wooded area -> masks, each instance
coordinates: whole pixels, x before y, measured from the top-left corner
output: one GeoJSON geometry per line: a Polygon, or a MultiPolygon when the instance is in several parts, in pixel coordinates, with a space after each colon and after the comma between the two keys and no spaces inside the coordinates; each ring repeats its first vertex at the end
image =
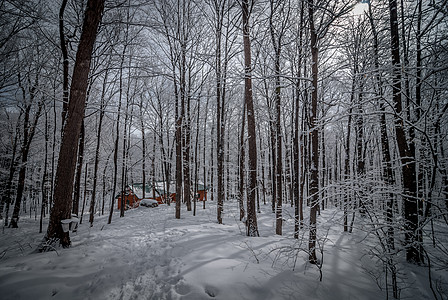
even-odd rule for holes
{"type": "MultiPolygon", "coordinates": [[[[70,247],[69,233],[63,231],[61,221],[89,215],[90,226],[95,226],[94,216],[109,213],[108,223],[112,222],[118,196],[131,184],[163,182],[168,195],[175,193],[175,218],[196,213],[198,184],[208,187],[208,200],[200,205],[216,205],[216,223],[226,223],[226,204],[236,200],[249,237],[258,237],[257,212],[270,209],[276,224],[275,234],[307,239],[309,261],[321,268],[317,241],[320,233],[316,221],[322,210],[335,207],[345,213],[338,224],[342,232],[353,232],[360,217],[366,218],[381,247],[384,267],[388,270],[394,297],[398,298],[396,259],[404,256],[408,263],[429,264],[435,261],[446,269],[448,252],[444,245],[439,249],[446,257],[431,257],[425,249],[425,241],[438,248],[440,236],[434,229],[434,221],[448,226],[448,22],[448,0],[331,1],[327,0],[202,0],[131,0],[45,1],[4,0],[0,4],[0,115],[1,217],[4,227],[20,228],[20,217],[26,215],[40,220],[40,233],[45,219],[50,219],[45,241],[39,249],[48,250],[58,245],[70,247]],[[294,207],[295,232],[283,232],[284,205],[294,207]]],[[[126,216],[124,199],[122,195],[120,217],[126,216]]]]}

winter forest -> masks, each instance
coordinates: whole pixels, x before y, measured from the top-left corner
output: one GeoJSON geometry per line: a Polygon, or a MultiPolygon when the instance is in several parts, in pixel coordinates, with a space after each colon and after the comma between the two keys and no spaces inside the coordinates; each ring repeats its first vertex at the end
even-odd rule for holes
{"type": "Polygon", "coordinates": [[[4,299],[226,299],[448,299],[448,0],[195,0],[1,0],[0,5],[0,216],[0,298],[4,299]]]}

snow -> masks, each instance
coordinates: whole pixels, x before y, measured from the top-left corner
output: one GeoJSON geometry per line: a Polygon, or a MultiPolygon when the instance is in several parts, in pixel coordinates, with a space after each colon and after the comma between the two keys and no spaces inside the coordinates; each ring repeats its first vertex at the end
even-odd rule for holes
{"type": "MultiPolygon", "coordinates": [[[[92,229],[87,221],[79,225],[77,233],[71,233],[72,247],[45,253],[33,252],[43,235],[37,233],[39,221],[25,216],[21,218],[18,229],[3,228],[0,238],[0,294],[3,299],[212,299],[386,299],[385,291],[379,288],[372,274],[381,274],[382,270],[377,268],[377,259],[368,253],[375,240],[362,231],[356,230],[351,234],[343,234],[339,222],[342,214],[336,209],[324,210],[318,220],[318,244],[323,246],[323,258],[320,247],[317,251],[319,258],[323,261],[321,282],[318,267],[307,262],[306,248],[308,243],[306,230],[302,230],[298,241],[292,238],[293,219],[291,206],[284,205],[284,236],[275,235],[275,221],[269,205],[262,206],[263,213],[258,214],[260,237],[252,238],[246,237],[244,224],[238,220],[238,202],[225,202],[224,225],[217,224],[215,215],[216,205],[209,206],[204,210],[198,207],[196,217],[182,208],[182,219],[174,219],[174,206],[161,205],[152,209],[141,207],[127,211],[124,218],[118,218],[118,210],[111,223],[107,226],[107,216],[96,217],[92,229]]],[[[433,299],[428,287],[426,267],[409,266],[404,263],[401,267],[402,272],[407,271],[408,283],[402,283],[401,299],[433,299]]],[[[440,273],[443,278],[447,281],[446,274],[440,273]]]]}
{"type": "Polygon", "coordinates": [[[158,206],[158,201],[153,199],[145,199],[147,198],[140,200],[140,204],[141,206],[152,207],[158,206]]]}

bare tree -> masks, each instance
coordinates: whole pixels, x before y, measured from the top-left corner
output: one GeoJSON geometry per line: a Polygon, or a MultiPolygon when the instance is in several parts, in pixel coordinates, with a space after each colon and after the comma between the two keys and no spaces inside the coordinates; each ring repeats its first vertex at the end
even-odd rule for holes
{"type": "Polygon", "coordinates": [[[276,113],[275,118],[275,126],[276,158],[275,181],[277,186],[276,189],[276,234],[282,235],[282,221],[283,189],[282,185],[283,169],[282,143],[281,116],[282,113],[281,108],[281,55],[283,43],[282,38],[283,40],[288,23],[290,14],[289,7],[285,2],[276,2],[272,0],[270,2],[269,29],[274,50],[274,65],[275,87],[274,93],[275,99],[275,109],[276,113]],[[280,26],[277,29],[276,24],[280,18],[281,22],[280,26]]]}
{"type": "Polygon", "coordinates": [[[317,230],[316,225],[316,217],[319,193],[318,188],[319,187],[318,176],[319,154],[318,155],[319,130],[317,124],[317,112],[318,90],[318,53],[319,55],[317,33],[314,22],[315,6],[313,0],[308,0],[308,14],[310,30],[310,36],[312,60],[312,81],[311,104],[310,129],[311,133],[311,158],[310,195],[311,199],[310,222],[309,247],[309,262],[317,264],[316,249],[317,230]]]}
{"type": "Polygon", "coordinates": [[[397,4],[397,0],[389,0],[390,25],[391,43],[391,53],[393,69],[392,73],[393,79],[393,83],[392,87],[393,93],[392,99],[395,110],[395,132],[398,149],[402,167],[404,203],[404,213],[406,221],[405,227],[406,229],[405,235],[407,244],[406,255],[407,262],[421,263],[423,259],[423,251],[421,245],[417,242],[418,216],[417,205],[415,163],[415,157],[412,152],[406,138],[403,115],[401,76],[400,53],[399,34],[398,29],[397,4]]]}
{"type": "Polygon", "coordinates": [[[16,197],[14,208],[11,220],[10,227],[17,228],[18,226],[19,215],[22,202],[22,198],[25,186],[25,181],[28,158],[30,148],[42,110],[44,102],[44,97],[40,96],[37,106],[37,110],[35,111],[33,120],[31,122],[31,110],[36,99],[38,90],[37,90],[39,83],[39,71],[37,71],[34,77],[34,81],[31,85],[31,80],[28,76],[28,93],[27,93],[22,81],[20,72],[18,75],[19,77],[18,82],[19,86],[22,91],[24,106],[23,135],[21,150],[21,162],[19,170],[19,174],[16,197]],[[27,102],[27,94],[29,93],[29,99],[27,102]]]}
{"type": "MultiPolygon", "coordinates": [[[[252,89],[252,79],[251,54],[250,31],[250,13],[249,0],[242,0],[242,22],[243,32],[244,54],[245,78],[245,92],[244,96],[247,113],[247,129],[249,150],[248,177],[247,213],[247,235],[252,237],[259,236],[255,203],[256,199],[257,181],[257,158],[256,135],[255,116],[252,89]]],[[[250,5],[254,5],[252,1],[250,5]]]]}
{"type": "Polygon", "coordinates": [[[84,112],[91,58],[99,24],[101,20],[104,7],[104,0],[88,0],[79,44],[71,83],[69,105],[66,123],[64,127],[56,176],[54,195],[54,206],[51,212],[49,225],[45,239],[49,242],[53,243],[57,241],[64,247],[69,247],[71,243],[68,231],[64,232],[61,222],[62,220],[71,218],[72,198],[73,181],[75,171],[77,152],[77,143],[79,139],[84,112]]]}

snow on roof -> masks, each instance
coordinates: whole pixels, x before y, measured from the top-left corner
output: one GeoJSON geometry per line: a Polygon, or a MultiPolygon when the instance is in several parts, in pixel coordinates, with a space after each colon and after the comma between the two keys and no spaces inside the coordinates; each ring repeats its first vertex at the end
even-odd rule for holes
{"type": "MultiPolygon", "coordinates": [[[[135,195],[140,199],[144,198],[143,197],[143,183],[135,183],[130,187],[135,195]]],[[[152,193],[152,188],[147,184],[145,184],[145,196],[153,194],[152,193]]]]}
{"type": "MultiPolygon", "coordinates": [[[[167,189],[166,182],[162,181],[156,181],[158,182],[154,182],[154,187],[156,195],[156,197],[159,197],[164,195],[167,194],[166,187],[167,189]]],[[[139,199],[143,199],[143,183],[135,183],[130,186],[130,188],[133,192],[139,199]]],[[[145,197],[152,196],[153,191],[152,187],[153,186],[149,184],[145,184],[145,197]]],[[[198,191],[207,190],[208,188],[203,183],[199,181],[198,184],[198,191]]],[[[175,187],[175,183],[173,180],[170,184],[170,193],[174,193],[175,187]]],[[[194,183],[192,183],[191,188],[193,191],[194,187],[194,183]]]]}
{"type": "MultiPolygon", "coordinates": [[[[167,188],[166,182],[162,181],[159,181],[154,183],[154,186],[157,192],[161,195],[167,194],[166,188],[167,188]]],[[[175,184],[174,182],[170,182],[170,189],[169,187],[170,193],[172,193],[174,192],[174,188],[175,184]]]]}

